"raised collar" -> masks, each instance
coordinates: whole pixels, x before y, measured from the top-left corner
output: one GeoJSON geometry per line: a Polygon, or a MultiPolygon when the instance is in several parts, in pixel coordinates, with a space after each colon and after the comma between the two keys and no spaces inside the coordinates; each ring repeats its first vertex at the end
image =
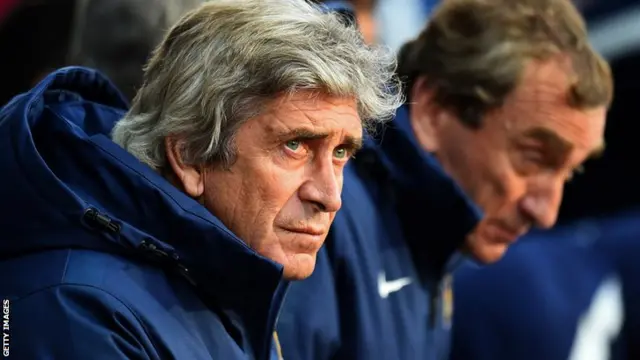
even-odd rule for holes
{"type": "Polygon", "coordinates": [[[482,217],[482,213],[457,184],[443,169],[435,157],[427,152],[419,145],[410,125],[407,105],[399,109],[395,118],[379,135],[379,146],[374,149],[378,156],[384,172],[387,178],[386,183],[391,188],[392,200],[401,221],[406,238],[418,267],[427,272],[429,276],[441,275],[459,262],[460,255],[458,251],[463,245],[469,232],[475,227],[482,217]]]}

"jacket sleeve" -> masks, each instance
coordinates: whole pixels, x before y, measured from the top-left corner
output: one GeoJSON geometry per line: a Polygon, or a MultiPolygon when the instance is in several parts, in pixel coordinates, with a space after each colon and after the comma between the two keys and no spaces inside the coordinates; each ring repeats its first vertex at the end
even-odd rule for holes
{"type": "Polygon", "coordinates": [[[93,287],[81,285],[61,285],[42,290],[14,301],[5,300],[4,307],[9,309],[9,336],[8,349],[10,358],[27,360],[34,359],[62,359],[66,360],[83,359],[152,359],[153,347],[143,328],[132,312],[120,301],[108,293],[93,287]]]}
{"type": "Polygon", "coordinates": [[[334,283],[333,273],[326,247],[323,247],[318,254],[315,269],[312,275],[307,279],[293,283],[290,288],[279,319],[277,328],[284,359],[289,360],[326,360],[333,359],[340,346],[340,330],[338,314],[338,301],[334,283]]]}

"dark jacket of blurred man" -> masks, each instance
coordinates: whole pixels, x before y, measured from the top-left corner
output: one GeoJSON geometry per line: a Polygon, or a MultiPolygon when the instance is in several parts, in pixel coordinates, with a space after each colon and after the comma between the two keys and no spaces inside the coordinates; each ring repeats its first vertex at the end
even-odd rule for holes
{"type": "Polygon", "coordinates": [[[540,360],[631,360],[639,357],[626,355],[631,347],[638,355],[638,306],[640,298],[640,288],[637,281],[640,270],[637,260],[640,250],[640,215],[636,211],[604,218],[585,219],[553,229],[552,231],[525,237],[510,249],[502,261],[493,266],[482,268],[469,264],[460,268],[455,275],[455,300],[456,316],[453,328],[451,360],[540,360]],[[623,331],[628,307],[637,313],[628,318],[636,321],[623,331]]]}
{"type": "Polygon", "coordinates": [[[546,228],[555,224],[564,184],[587,158],[602,150],[606,110],[613,94],[608,64],[589,47],[584,21],[570,2],[562,0],[447,0],[437,8],[423,33],[401,50],[398,71],[405,82],[407,100],[388,129],[377,132],[380,145],[365,148],[345,171],[344,206],[337,216],[325,248],[320,252],[316,272],[306,281],[293,285],[279,323],[284,354],[295,359],[404,359],[445,359],[449,349],[449,330],[454,309],[450,275],[461,251],[487,264],[500,259],[508,246],[534,226],[546,228]]]}
{"type": "Polygon", "coordinates": [[[13,98],[0,112],[0,207],[0,273],[0,297],[3,301],[3,352],[12,359],[282,359],[273,330],[289,280],[306,279],[314,269],[316,255],[340,206],[343,168],[362,141],[363,129],[391,116],[401,103],[398,82],[393,71],[395,56],[383,48],[366,46],[355,28],[303,0],[215,0],[188,13],[170,29],[146,65],[142,84],[129,110],[123,97],[105,77],[88,68],[70,67],[53,72],[30,91],[13,98]]]}

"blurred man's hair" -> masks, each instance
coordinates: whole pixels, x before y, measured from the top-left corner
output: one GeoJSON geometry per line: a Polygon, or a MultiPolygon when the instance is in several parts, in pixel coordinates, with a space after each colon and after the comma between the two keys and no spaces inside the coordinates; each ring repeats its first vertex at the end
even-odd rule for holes
{"type": "Polygon", "coordinates": [[[612,97],[612,82],[609,66],[589,45],[584,21],[570,0],[445,0],[435,11],[428,25],[418,38],[403,47],[399,55],[399,75],[407,85],[405,90],[408,98],[417,78],[425,76],[426,86],[434,91],[434,102],[455,112],[463,123],[472,127],[479,126],[484,113],[499,106],[518,84],[525,65],[531,60],[548,60],[558,55],[566,55],[571,59],[572,67],[569,75],[572,81],[567,96],[569,105],[582,109],[609,105],[612,97]]]}
{"type": "Polygon", "coordinates": [[[74,23],[69,49],[69,63],[95,68],[106,74],[124,94],[127,98],[132,99],[142,80],[142,68],[156,45],[160,43],[165,33],[184,13],[200,4],[203,0],[76,0],[74,23]]]}

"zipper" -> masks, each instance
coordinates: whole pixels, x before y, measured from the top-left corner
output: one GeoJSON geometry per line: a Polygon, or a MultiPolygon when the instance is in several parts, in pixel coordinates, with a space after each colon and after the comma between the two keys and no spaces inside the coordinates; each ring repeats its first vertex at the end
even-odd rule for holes
{"type": "Polygon", "coordinates": [[[278,285],[277,285],[269,313],[268,318],[268,323],[270,331],[266,345],[266,359],[271,359],[272,347],[275,346],[280,360],[282,359],[282,355],[279,340],[277,337],[276,328],[281,309],[285,299],[289,284],[287,281],[281,280],[278,285]]]}

